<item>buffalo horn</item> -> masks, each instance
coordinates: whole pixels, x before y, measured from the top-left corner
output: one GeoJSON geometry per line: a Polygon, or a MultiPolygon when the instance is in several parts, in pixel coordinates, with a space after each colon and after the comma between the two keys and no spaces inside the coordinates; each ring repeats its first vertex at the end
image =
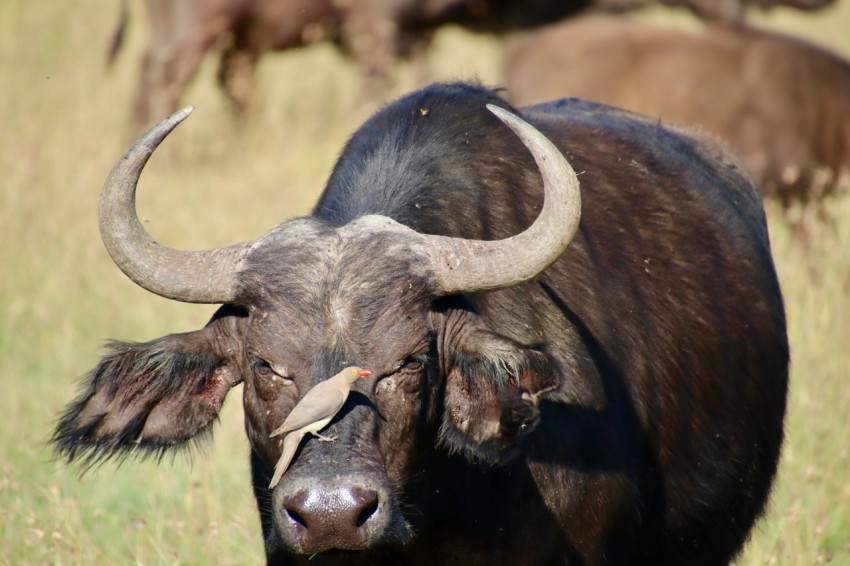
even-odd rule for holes
{"type": "Polygon", "coordinates": [[[218,249],[201,251],[182,251],[159,244],[145,230],[138,218],[135,205],[136,186],[142,170],[153,152],[170,132],[195,109],[191,106],[176,112],[158,124],[140,138],[114,166],[103,187],[99,208],[99,224],[102,239],[114,262],[136,284],[155,294],[178,301],[194,303],[226,303],[232,301],[235,291],[236,274],[243,256],[251,243],[244,243],[218,249]]]}
{"type": "Polygon", "coordinates": [[[559,150],[539,131],[516,115],[494,105],[486,106],[518,136],[531,153],[542,175],[544,192],[544,206],[534,223],[523,232],[505,239],[494,241],[472,240],[433,235],[421,236],[426,240],[425,251],[432,259],[433,272],[442,291],[447,294],[481,292],[507,288],[531,280],[552,264],[565,250],[577,230],[581,214],[581,203],[578,179],[573,169],[559,150]]]}

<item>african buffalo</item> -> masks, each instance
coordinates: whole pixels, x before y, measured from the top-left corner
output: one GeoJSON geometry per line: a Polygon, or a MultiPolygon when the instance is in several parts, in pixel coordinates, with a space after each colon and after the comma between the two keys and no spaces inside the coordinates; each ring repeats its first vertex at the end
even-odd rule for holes
{"type": "MultiPolygon", "coordinates": [[[[340,27],[340,12],[332,0],[292,0],[280,1],[246,0],[146,0],[149,29],[149,38],[143,57],[133,112],[133,121],[136,128],[146,127],[151,115],[175,110],[184,91],[197,72],[204,57],[214,46],[223,48],[218,70],[219,83],[229,100],[239,109],[246,103],[245,80],[250,80],[260,55],[266,51],[289,49],[336,37],[340,27]],[[233,78],[237,74],[243,82],[233,78]]],[[[108,61],[113,63],[122,44],[128,22],[128,0],[124,0],[118,25],[111,42],[108,61]]]]}
{"type": "Polygon", "coordinates": [[[568,99],[515,110],[493,92],[476,84],[437,84],[394,101],[367,121],[348,141],[311,216],[285,221],[258,239],[215,250],[186,252],[157,243],[146,233],[135,213],[135,184],[152,151],[189,111],[177,113],[142,137],[114,167],[101,194],[100,232],[116,264],[138,285],[172,300],[223,305],[204,329],[139,343],[114,342],[58,422],[53,440],[62,456],[90,463],[132,455],[156,455],[207,434],[230,388],[242,382],[245,425],[251,448],[253,482],[269,564],[602,564],[724,564],[740,550],[768,498],[783,435],[788,365],[785,317],[760,199],[739,161],[711,140],[603,105],[568,99]],[[268,489],[281,439],[269,437],[308,390],[350,364],[369,368],[324,434],[335,442],[306,441],[276,488],[268,489]]]}
{"type": "Polygon", "coordinates": [[[710,28],[697,32],[630,22],[610,17],[586,17],[547,28],[534,35],[516,36],[506,43],[504,71],[509,100],[520,105],[562,96],[575,96],[615,105],[669,122],[698,128],[723,138],[746,163],[763,195],[778,198],[786,210],[796,202],[820,207],[824,196],[830,194],[850,167],[850,63],[836,55],[799,39],[750,27],[710,28]]]}
{"type": "MultiPolygon", "coordinates": [[[[747,7],[789,6],[801,9],[817,9],[833,0],[395,0],[211,0],[146,0],[150,33],[141,68],[133,118],[136,129],[147,127],[150,116],[176,110],[183,92],[196,73],[205,54],[216,46],[222,47],[217,79],[225,94],[238,110],[246,106],[254,69],[262,53],[289,49],[329,39],[349,52],[368,81],[382,83],[399,56],[423,51],[438,28],[449,23],[475,31],[501,33],[538,27],[589,9],[612,11],[637,8],[660,2],[666,5],[689,8],[701,17],[715,21],[739,21],[747,7]]],[[[113,62],[122,44],[128,20],[127,0],[123,0],[121,16],[111,43],[108,61],[113,62]]]]}

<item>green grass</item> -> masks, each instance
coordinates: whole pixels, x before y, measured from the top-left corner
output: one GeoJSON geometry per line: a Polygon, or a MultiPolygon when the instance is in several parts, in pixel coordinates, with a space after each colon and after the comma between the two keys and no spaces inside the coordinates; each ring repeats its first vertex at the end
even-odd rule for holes
{"type": "MultiPolygon", "coordinates": [[[[129,461],[118,468],[109,463],[84,475],[53,460],[47,441],[55,416],[76,392],[77,380],[96,362],[98,346],[107,338],[142,340],[202,326],[214,307],[171,303],[135,287],[113,266],[99,240],[96,221],[97,194],[109,168],[129,144],[129,108],[145,31],[142,2],[133,1],[129,42],[112,72],[104,71],[105,46],[118,14],[113,3],[80,0],[72,3],[5,0],[0,7],[0,386],[0,564],[191,563],[253,564],[262,560],[262,543],[250,488],[239,389],[230,394],[212,446],[189,462],[182,455],[161,464],[129,461]]],[[[358,74],[331,47],[321,47],[264,58],[259,70],[254,111],[248,124],[239,128],[213,84],[213,62],[207,62],[186,97],[198,110],[158,151],[141,183],[138,208],[152,234],[171,245],[189,248],[211,247],[255,237],[284,218],[308,212],[347,136],[371,111],[361,104],[358,74]]],[[[768,516],[758,526],[740,564],[850,564],[850,386],[850,196],[831,202],[836,227],[820,229],[811,250],[803,250],[773,209],[769,210],[776,259],[787,302],[793,358],[792,386],[784,458],[768,516]]],[[[498,84],[498,42],[451,29],[440,34],[427,62],[434,78],[478,76],[498,84]]],[[[837,10],[810,18],[784,13],[759,20],[828,44],[850,56],[850,7],[846,2],[837,10]]],[[[412,85],[415,71],[404,65],[397,74],[397,93],[412,85]]]]}

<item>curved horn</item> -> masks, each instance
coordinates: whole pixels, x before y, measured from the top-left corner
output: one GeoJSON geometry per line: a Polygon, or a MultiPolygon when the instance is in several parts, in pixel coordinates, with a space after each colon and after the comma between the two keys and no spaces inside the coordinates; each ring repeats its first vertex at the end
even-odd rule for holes
{"type": "Polygon", "coordinates": [[[242,258],[251,243],[243,243],[225,248],[202,251],[182,251],[159,244],[146,232],[138,218],[135,206],[136,187],[142,170],[153,152],[170,132],[195,109],[190,106],[176,112],[158,124],[141,137],[114,166],[103,187],[99,208],[99,223],[102,240],[116,265],[135,283],[153,293],[177,301],[197,303],[222,303],[231,302],[235,293],[235,276],[242,258]]]}
{"type": "Polygon", "coordinates": [[[581,200],[577,176],[561,152],[541,133],[525,121],[504,109],[488,104],[487,108],[516,133],[533,156],[543,178],[544,194],[544,205],[538,217],[530,227],[515,236],[496,241],[482,241],[431,235],[422,237],[426,239],[425,249],[432,260],[434,273],[443,292],[447,294],[491,291],[511,287],[532,279],[552,264],[565,250],[577,230],[581,214],[581,200]]]}

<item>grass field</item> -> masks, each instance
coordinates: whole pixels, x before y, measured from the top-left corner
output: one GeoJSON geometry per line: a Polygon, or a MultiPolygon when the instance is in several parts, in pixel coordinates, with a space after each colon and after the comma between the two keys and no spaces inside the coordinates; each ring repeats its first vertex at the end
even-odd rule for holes
{"type": "MultiPolygon", "coordinates": [[[[129,41],[116,69],[104,71],[105,45],[117,16],[116,3],[81,0],[66,3],[4,0],[0,9],[0,389],[0,564],[214,563],[255,564],[262,560],[261,536],[250,489],[239,389],[229,395],[213,445],[190,461],[180,455],[162,465],[129,461],[119,467],[107,464],[83,476],[53,460],[47,441],[55,416],[76,392],[77,381],[97,360],[97,348],[107,337],[138,341],[202,326],[215,308],[169,302],[137,288],[112,265],[98,237],[96,215],[98,194],[105,175],[130,142],[129,108],[145,32],[142,2],[133,2],[129,41]]],[[[361,103],[359,79],[351,66],[328,46],[264,58],[260,67],[252,117],[242,128],[232,117],[214,85],[211,61],[185,97],[199,108],[156,154],[140,185],[139,210],[154,236],[178,248],[206,248],[256,237],[284,218],[308,211],[345,139],[369,112],[361,103]]],[[[768,515],[757,528],[739,564],[850,564],[850,237],[850,197],[845,193],[830,203],[835,225],[820,228],[810,249],[804,251],[774,209],[769,207],[774,252],[787,303],[793,359],[792,384],[784,458],[768,515]]],[[[498,84],[498,44],[494,39],[448,30],[440,34],[427,62],[434,78],[477,76],[498,84]]],[[[850,56],[850,1],[841,0],[838,8],[810,17],[784,13],[761,19],[763,24],[803,34],[850,56]]],[[[411,82],[412,70],[402,67],[397,78],[399,93],[411,82]]],[[[646,17],[669,19],[659,10],[646,17]]]]}

